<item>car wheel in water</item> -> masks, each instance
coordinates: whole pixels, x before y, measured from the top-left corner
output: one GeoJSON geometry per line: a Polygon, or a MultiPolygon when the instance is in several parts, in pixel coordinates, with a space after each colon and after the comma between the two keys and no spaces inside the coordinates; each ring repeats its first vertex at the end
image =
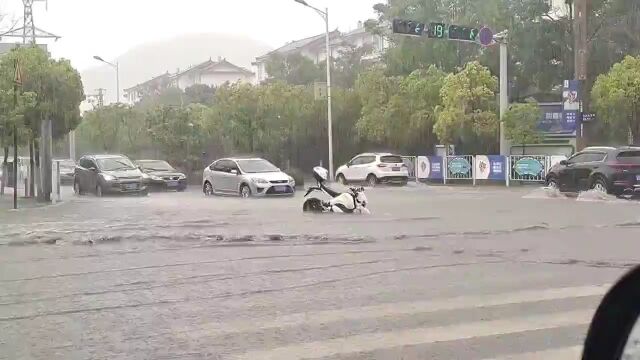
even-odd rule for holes
{"type": "Polygon", "coordinates": [[[208,181],[204,183],[203,191],[206,196],[210,196],[214,195],[214,192],[212,184],[208,181]]]}
{"type": "Polygon", "coordinates": [[[378,180],[375,175],[371,174],[366,179],[368,185],[371,187],[375,187],[377,185],[378,181],[378,180]]]}
{"type": "Polygon", "coordinates": [[[74,186],[73,184],[74,192],[77,195],[82,195],[82,191],[79,182],[75,181],[74,182],[74,186]]]}
{"type": "Polygon", "coordinates": [[[99,183],[96,187],[96,189],[95,193],[97,197],[103,197],[103,192],[102,187],[99,183]]]}
{"type": "Polygon", "coordinates": [[[240,196],[243,198],[247,198],[251,197],[251,190],[249,187],[249,186],[243,184],[240,189],[240,196]]]}
{"type": "Polygon", "coordinates": [[[604,193],[608,193],[607,185],[606,184],[605,180],[601,178],[597,178],[594,182],[592,186],[592,189],[596,191],[604,193]]]}
{"type": "Polygon", "coordinates": [[[558,189],[558,184],[556,179],[552,177],[547,180],[547,187],[554,189],[558,189]]]}
{"type": "Polygon", "coordinates": [[[337,177],[337,181],[342,185],[347,185],[347,181],[343,174],[339,174],[337,177]]]}

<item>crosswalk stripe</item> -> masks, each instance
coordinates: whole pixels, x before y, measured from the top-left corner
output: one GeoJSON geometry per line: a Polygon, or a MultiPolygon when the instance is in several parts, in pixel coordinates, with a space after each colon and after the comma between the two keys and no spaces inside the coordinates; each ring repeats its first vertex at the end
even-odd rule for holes
{"type": "Polygon", "coordinates": [[[419,328],[389,332],[365,334],[329,340],[295,344],[267,350],[252,351],[232,356],[231,359],[238,360],[252,360],[256,359],[267,360],[317,359],[332,356],[374,351],[404,346],[427,344],[438,342],[469,339],[477,337],[494,336],[529,331],[550,329],[566,326],[571,326],[588,324],[593,311],[574,311],[544,315],[487,321],[473,322],[448,326],[419,328]]]}
{"type": "Polygon", "coordinates": [[[389,303],[377,305],[302,313],[288,314],[272,318],[256,318],[244,321],[236,321],[224,323],[210,323],[204,325],[199,329],[188,328],[183,330],[173,329],[177,337],[217,336],[226,334],[248,332],[274,328],[294,327],[304,325],[320,325],[335,322],[359,320],[444,311],[505,305],[583,297],[604,295],[610,285],[571,287],[521,291],[517,292],[472,296],[464,296],[426,301],[389,303]]]}
{"type": "Polygon", "coordinates": [[[582,346],[576,346],[570,347],[557,349],[553,349],[542,351],[526,353],[509,355],[497,358],[490,359],[492,360],[576,360],[580,359],[582,352],[582,346]]]}

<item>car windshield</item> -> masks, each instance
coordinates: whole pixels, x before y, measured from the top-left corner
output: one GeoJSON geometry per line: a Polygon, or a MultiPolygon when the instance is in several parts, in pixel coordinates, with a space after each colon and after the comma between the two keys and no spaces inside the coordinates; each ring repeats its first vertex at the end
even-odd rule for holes
{"type": "Polygon", "coordinates": [[[237,162],[240,169],[245,173],[260,173],[277,172],[278,168],[269,162],[265,160],[261,159],[250,159],[248,160],[238,160],[237,162]]]}
{"type": "Polygon", "coordinates": [[[144,169],[142,170],[151,171],[173,171],[175,170],[170,164],[165,161],[161,161],[159,160],[157,161],[142,161],[136,162],[144,169]]]}
{"type": "Polygon", "coordinates": [[[107,158],[97,159],[97,162],[100,169],[104,171],[129,170],[136,169],[135,165],[128,159],[123,157],[115,157],[113,158],[107,158]]]}

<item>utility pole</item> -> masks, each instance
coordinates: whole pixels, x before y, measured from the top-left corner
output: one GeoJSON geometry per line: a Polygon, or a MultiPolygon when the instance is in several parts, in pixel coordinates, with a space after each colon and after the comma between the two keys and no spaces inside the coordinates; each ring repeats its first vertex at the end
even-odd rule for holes
{"type": "MultiPolygon", "coordinates": [[[[588,69],[587,65],[588,57],[588,44],[587,37],[589,0],[574,0],[574,51],[574,78],[580,81],[581,87],[580,92],[580,103],[584,106],[583,104],[588,101],[588,97],[586,93],[586,81],[588,77],[588,69]]],[[[587,109],[581,109],[578,115],[579,126],[576,127],[576,146],[578,151],[585,147],[585,143],[581,114],[587,109]]]]}
{"type": "Polygon", "coordinates": [[[37,39],[52,39],[57,40],[61,37],[36,27],[35,25],[33,13],[33,3],[37,1],[43,1],[41,0],[22,0],[23,4],[23,14],[24,18],[22,27],[14,29],[6,33],[0,35],[3,37],[13,37],[22,38],[22,43],[25,45],[30,44],[35,45],[37,39]]]}

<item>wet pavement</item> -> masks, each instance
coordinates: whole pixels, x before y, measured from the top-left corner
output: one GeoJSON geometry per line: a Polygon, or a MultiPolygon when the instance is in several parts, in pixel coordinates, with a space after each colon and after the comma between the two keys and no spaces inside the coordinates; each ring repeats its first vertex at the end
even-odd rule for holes
{"type": "Polygon", "coordinates": [[[587,192],[573,199],[542,188],[438,187],[415,185],[404,188],[378,188],[367,191],[372,216],[302,214],[302,197],[269,199],[206,198],[197,189],[183,193],[155,193],[148,197],[74,197],[66,188],[63,203],[53,207],[0,212],[0,359],[475,359],[576,358],[591,315],[609,285],[640,260],[640,203],[587,192]]]}

